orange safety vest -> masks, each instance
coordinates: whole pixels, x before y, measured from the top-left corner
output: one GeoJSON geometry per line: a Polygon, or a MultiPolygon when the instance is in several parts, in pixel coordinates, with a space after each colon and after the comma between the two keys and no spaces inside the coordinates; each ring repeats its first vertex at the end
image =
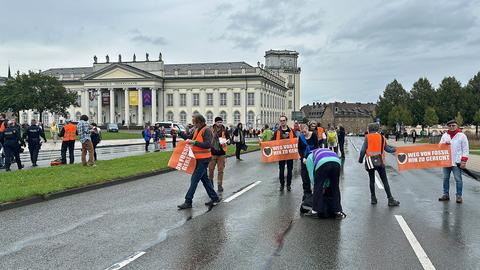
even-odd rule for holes
{"type": "Polygon", "coordinates": [[[366,152],[366,156],[369,156],[382,155],[382,158],[385,159],[385,151],[382,151],[386,144],[386,140],[384,138],[384,142],[382,146],[382,135],[378,133],[373,133],[367,135],[368,146],[366,152]]]}
{"type": "Polygon", "coordinates": [[[5,131],[6,127],[5,125],[5,121],[1,123],[3,124],[0,125],[0,133],[5,131]]]}
{"type": "MultiPolygon", "coordinates": [[[[281,132],[281,127],[279,127],[279,129],[277,131],[276,136],[276,140],[280,140],[281,138],[280,134],[281,132]]],[[[293,130],[289,128],[290,130],[289,135],[289,139],[293,139],[293,130]]]]}
{"type": "Polygon", "coordinates": [[[63,141],[75,141],[76,137],[76,126],[72,124],[66,124],[64,127],[64,132],[63,141]]]}
{"type": "MultiPolygon", "coordinates": [[[[193,145],[192,148],[193,154],[194,152],[195,159],[202,159],[211,158],[211,149],[209,148],[207,149],[203,148],[193,145]]],[[[206,126],[199,131],[198,132],[198,128],[196,129],[194,133],[193,140],[200,142],[203,142],[203,134],[206,129],[206,126]]],[[[212,135],[212,139],[213,141],[213,137],[212,135]]]]}
{"type": "Polygon", "coordinates": [[[321,127],[317,127],[317,135],[319,140],[323,140],[323,136],[322,134],[324,133],[324,129],[321,127]]]}

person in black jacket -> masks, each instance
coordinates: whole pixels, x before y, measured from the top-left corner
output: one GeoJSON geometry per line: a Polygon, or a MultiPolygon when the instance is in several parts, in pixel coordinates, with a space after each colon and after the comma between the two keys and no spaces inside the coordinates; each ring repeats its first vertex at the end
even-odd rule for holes
{"type": "MultiPolygon", "coordinates": [[[[285,186],[285,177],[284,173],[286,164],[287,168],[287,191],[291,191],[291,183],[293,175],[293,160],[283,160],[279,162],[279,173],[280,187],[280,191],[283,191],[285,186]]],[[[275,132],[271,140],[277,140],[293,138],[295,137],[294,131],[286,124],[288,120],[286,116],[281,116],[279,120],[280,122],[279,128],[275,132]]]]}
{"type": "Polygon", "coordinates": [[[212,128],[213,136],[213,140],[211,149],[212,157],[210,161],[208,169],[209,173],[209,178],[213,183],[215,167],[219,168],[218,169],[218,173],[217,180],[218,192],[223,192],[223,185],[224,171],[226,159],[226,155],[228,136],[227,132],[223,124],[223,120],[220,116],[215,118],[215,123],[212,128]]]}
{"type": "Polygon", "coordinates": [[[96,149],[101,140],[101,130],[98,128],[96,123],[92,123],[91,126],[92,126],[91,133],[91,138],[93,147],[94,155],[94,160],[97,161],[97,154],[96,149]]]}
{"type": "Polygon", "coordinates": [[[10,171],[10,166],[13,159],[15,158],[19,171],[23,168],[20,158],[20,153],[21,145],[25,145],[18,130],[15,126],[15,121],[11,120],[8,122],[8,126],[3,133],[0,134],[0,139],[4,141],[4,149],[6,158],[5,163],[6,171],[10,171]]]}
{"type": "Polygon", "coordinates": [[[47,140],[43,130],[40,126],[38,126],[35,119],[31,119],[31,124],[30,126],[26,128],[25,132],[23,135],[23,139],[27,141],[32,165],[34,167],[38,166],[37,162],[39,151],[41,147],[41,142],[40,138],[44,138],[43,139],[46,144],[47,140]]]}
{"type": "Polygon", "coordinates": [[[240,153],[245,144],[245,134],[243,131],[243,127],[242,123],[238,123],[237,128],[234,130],[233,135],[233,140],[236,146],[236,150],[235,155],[236,153],[236,159],[239,161],[243,161],[240,157],[240,153]]]}
{"type": "Polygon", "coordinates": [[[341,155],[341,159],[345,159],[344,145],[345,143],[345,130],[343,126],[342,125],[338,125],[338,130],[337,135],[338,139],[338,143],[341,155]]]}
{"type": "Polygon", "coordinates": [[[303,186],[304,193],[302,201],[308,196],[312,194],[311,183],[312,182],[309,177],[308,172],[306,165],[306,159],[308,155],[313,150],[319,148],[319,141],[317,135],[313,131],[309,130],[309,126],[305,124],[301,124],[300,127],[301,134],[300,134],[298,142],[298,151],[300,156],[301,164],[301,175],[303,186]]]}

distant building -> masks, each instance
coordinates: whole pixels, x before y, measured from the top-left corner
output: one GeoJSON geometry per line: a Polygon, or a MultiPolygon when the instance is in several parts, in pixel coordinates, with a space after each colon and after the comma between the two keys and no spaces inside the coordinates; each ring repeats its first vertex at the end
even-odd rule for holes
{"type": "Polygon", "coordinates": [[[347,133],[354,133],[356,134],[365,132],[368,124],[374,121],[373,117],[376,106],[374,103],[356,103],[336,102],[327,104],[325,103],[314,103],[311,105],[305,105],[300,109],[308,120],[314,120],[322,124],[320,125],[325,128],[329,125],[337,126],[340,124],[344,127],[347,133]]]}
{"type": "Polygon", "coordinates": [[[5,81],[8,79],[5,77],[0,77],[0,86],[5,85],[5,81]]]}

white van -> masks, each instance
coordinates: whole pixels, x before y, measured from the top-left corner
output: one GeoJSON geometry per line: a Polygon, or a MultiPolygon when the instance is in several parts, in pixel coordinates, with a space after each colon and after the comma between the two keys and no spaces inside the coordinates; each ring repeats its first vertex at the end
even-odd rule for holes
{"type": "Polygon", "coordinates": [[[179,130],[179,132],[185,132],[186,130],[186,129],[182,124],[173,122],[168,122],[169,121],[165,122],[156,122],[155,125],[157,125],[158,124],[161,128],[162,126],[164,127],[166,132],[166,136],[170,137],[171,135],[170,131],[171,133],[172,124],[175,128],[176,126],[179,130]]]}

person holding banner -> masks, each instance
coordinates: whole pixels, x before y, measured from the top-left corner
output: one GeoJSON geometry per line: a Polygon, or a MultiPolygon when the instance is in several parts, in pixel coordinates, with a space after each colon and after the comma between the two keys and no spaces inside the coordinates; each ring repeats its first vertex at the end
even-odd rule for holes
{"type": "Polygon", "coordinates": [[[364,158],[365,156],[365,167],[368,173],[370,180],[371,204],[377,204],[377,199],[375,193],[375,170],[379,173],[382,182],[388,199],[388,206],[399,206],[400,202],[394,199],[391,193],[385,169],[385,152],[395,153],[396,149],[397,148],[387,145],[387,139],[378,132],[380,128],[378,123],[372,123],[368,125],[368,133],[366,136],[360,152],[359,163],[363,163],[364,158]]]}
{"type": "Polygon", "coordinates": [[[462,192],[463,192],[462,169],[465,169],[469,154],[469,145],[468,140],[466,136],[458,127],[456,120],[452,120],[447,123],[448,131],[441,136],[440,144],[449,144],[451,148],[452,162],[452,167],[443,167],[443,195],[439,199],[439,201],[449,201],[449,185],[450,175],[452,171],[456,182],[456,203],[463,203],[462,192]]]}
{"type": "MultiPolygon", "coordinates": [[[[283,160],[279,161],[279,173],[280,187],[280,191],[283,191],[285,187],[285,177],[284,173],[286,164],[287,168],[287,191],[291,191],[291,184],[293,172],[293,159],[288,160],[283,160]]],[[[287,121],[288,121],[287,117],[283,115],[279,119],[280,122],[278,130],[275,133],[272,140],[293,139],[295,136],[294,132],[291,128],[287,126],[287,121]]]]}
{"type": "Polygon", "coordinates": [[[217,166],[218,170],[217,181],[217,188],[218,192],[223,192],[223,180],[227,149],[228,135],[223,124],[223,120],[220,116],[215,118],[215,123],[212,128],[213,136],[213,141],[211,150],[212,156],[208,167],[209,173],[209,179],[213,182],[215,167],[217,166]]]}
{"type": "Polygon", "coordinates": [[[300,156],[301,164],[301,175],[303,186],[304,193],[303,200],[308,196],[312,194],[311,181],[309,177],[306,165],[306,159],[312,150],[317,149],[319,146],[318,137],[314,132],[310,131],[308,126],[305,124],[301,124],[300,127],[301,134],[300,134],[298,142],[298,151],[300,156]]]}
{"type": "MultiPolygon", "coordinates": [[[[207,127],[205,118],[199,114],[195,114],[192,120],[195,127],[194,133],[189,135],[183,132],[179,132],[179,136],[186,140],[186,143],[192,146],[192,150],[195,157],[196,163],[195,169],[192,175],[190,187],[185,196],[185,202],[177,207],[181,210],[192,208],[192,202],[198,183],[201,181],[211,201],[207,202],[206,205],[213,207],[219,203],[220,199],[213,187],[212,181],[208,178],[207,170],[211,157],[212,157],[211,150],[213,138],[212,130],[207,127]]],[[[178,131],[178,127],[171,127],[177,131],[178,131]]]]}

